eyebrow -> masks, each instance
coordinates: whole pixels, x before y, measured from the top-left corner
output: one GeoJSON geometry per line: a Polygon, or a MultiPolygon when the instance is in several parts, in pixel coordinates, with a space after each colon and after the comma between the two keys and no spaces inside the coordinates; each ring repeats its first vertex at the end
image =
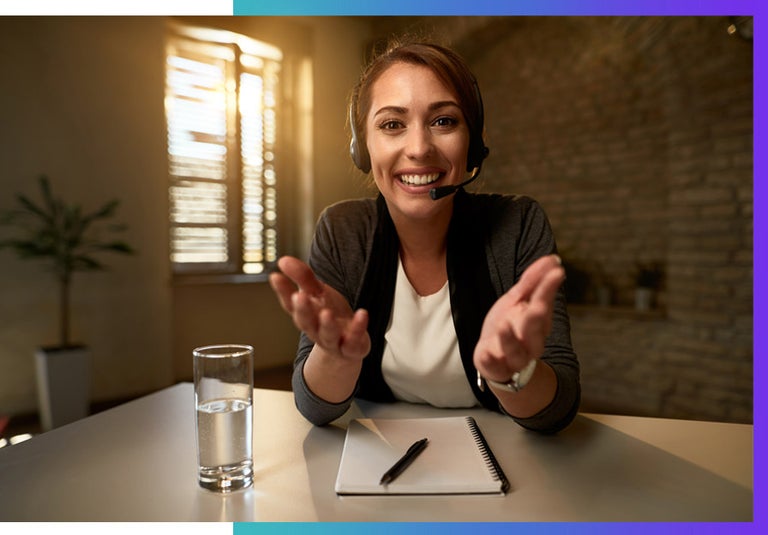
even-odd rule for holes
{"type": "MultiPolygon", "coordinates": [[[[383,113],[390,112],[397,114],[403,114],[407,113],[407,108],[399,106],[385,106],[379,109],[375,112],[373,116],[375,117],[383,113]]],[[[442,108],[449,107],[453,107],[460,108],[457,102],[450,100],[446,101],[439,101],[431,103],[428,107],[428,111],[434,111],[442,108]]]]}

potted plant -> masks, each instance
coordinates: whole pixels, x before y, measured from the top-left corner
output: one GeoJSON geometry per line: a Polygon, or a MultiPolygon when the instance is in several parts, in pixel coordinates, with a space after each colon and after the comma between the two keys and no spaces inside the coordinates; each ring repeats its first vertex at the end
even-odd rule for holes
{"type": "Polygon", "coordinates": [[[119,201],[112,200],[93,212],[85,212],[78,204],[68,203],[54,196],[49,179],[43,175],[39,179],[42,202],[38,204],[23,194],[17,194],[18,208],[0,216],[0,225],[17,230],[16,237],[0,239],[0,249],[8,248],[16,252],[19,258],[44,261],[58,285],[58,326],[59,338],[56,345],[39,347],[35,354],[41,422],[44,429],[50,429],[86,416],[88,412],[90,383],[90,353],[86,345],[72,342],[70,331],[71,284],[74,272],[104,270],[105,266],[95,257],[104,252],[133,254],[134,250],[124,241],[102,238],[103,233],[113,233],[125,230],[124,224],[103,224],[115,215],[119,201]]]}
{"type": "Polygon", "coordinates": [[[640,311],[649,311],[654,305],[654,300],[656,292],[660,287],[663,276],[663,271],[660,265],[656,263],[650,263],[648,264],[639,264],[637,267],[635,281],[635,308],[640,311]]]}

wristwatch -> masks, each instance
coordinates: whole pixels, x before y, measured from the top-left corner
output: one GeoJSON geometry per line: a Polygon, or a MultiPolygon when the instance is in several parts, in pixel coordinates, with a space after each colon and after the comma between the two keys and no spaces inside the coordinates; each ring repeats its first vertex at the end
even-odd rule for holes
{"type": "Polygon", "coordinates": [[[477,375],[477,384],[481,391],[485,391],[484,382],[496,388],[514,392],[518,392],[524,388],[530,380],[536,367],[537,359],[533,359],[522,369],[514,373],[509,381],[505,383],[499,382],[483,378],[478,370],[477,375]]]}

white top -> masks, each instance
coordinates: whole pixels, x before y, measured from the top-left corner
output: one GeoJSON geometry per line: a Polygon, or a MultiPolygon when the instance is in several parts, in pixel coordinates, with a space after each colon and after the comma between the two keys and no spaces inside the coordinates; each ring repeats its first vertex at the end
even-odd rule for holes
{"type": "Polygon", "coordinates": [[[390,321],[385,334],[385,344],[382,361],[382,371],[385,380],[397,399],[414,403],[425,403],[438,407],[471,407],[478,404],[468,382],[461,360],[451,311],[449,290],[447,282],[438,292],[428,296],[420,296],[411,285],[399,259],[395,293],[390,321]]]}

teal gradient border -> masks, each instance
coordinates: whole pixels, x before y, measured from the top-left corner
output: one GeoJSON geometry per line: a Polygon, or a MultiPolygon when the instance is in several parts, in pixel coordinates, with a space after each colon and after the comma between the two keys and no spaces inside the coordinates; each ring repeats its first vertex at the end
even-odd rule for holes
{"type": "Polygon", "coordinates": [[[690,523],[686,524],[646,523],[454,523],[431,522],[427,523],[362,523],[358,522],[344,523],[234,523],[232,535],[390,535],[394,533],[401,535],[465,535],[469,534],[480,535],[557,534],[564,533],[571,535],[601,535],[609,533],[619,533],[623,535],[639,535],[677,533],[712,535],[718,535],[736,533],[760,533],[753,524],[737,523],[690,523]]]}
{"type": "Polygon", "coordinates": [[[278,15],[283,16],[302,15],[306,16],[353,15],[385,16],[390,15],[611,15],[712,15],[716,14],[741,15],[753,14],[756,5],[762,0],[545,0],[328,0],[233,0],[233,14],[238,15],[278,15]]]}
{"type": "MultiPolygon", "coordinates": [[[[753,293],[754,305],[753,334],[766,330],[756,327],[767,324],[768,312],[766,237],[768,233],[768,216],[760,210],[766,202],[766,101],[768,86],[766,82],[767,32],[768,2],[761,0],[429,0],[389,0],[385,1],[317,0],[233,0],[234,15],[461,15],[616,15],[679,16],[754,15],[754,219],[753,241],[754,259],[753,293]]],[[[299,532],[305,535],[388,535],[394,531],[400,535],[422,535],[435,532],[444,535],[479,533],[486,535],[518,533],[559,533],[594,535],[613,533],[647,535],[650,529],[655,534],[679,533],[728,534],[768,533],[768,515],[766,511],[766,462],[763,456],[754,454],[753,523],[528,523],[507,524],[503,523],[383,523],[254,524],[234,523],[234,535],[266,534],[271,535],[292,535],[299,532]]],[[[768,354],[768,342],[762,337],[754,336],[754,453],[763,451],[768,444],[765,431],[767,389],[762,388],[766,374],[765,358],[768,354]]]]}

